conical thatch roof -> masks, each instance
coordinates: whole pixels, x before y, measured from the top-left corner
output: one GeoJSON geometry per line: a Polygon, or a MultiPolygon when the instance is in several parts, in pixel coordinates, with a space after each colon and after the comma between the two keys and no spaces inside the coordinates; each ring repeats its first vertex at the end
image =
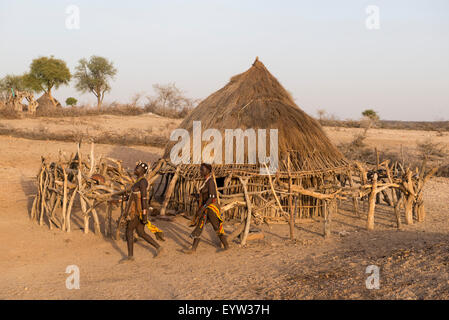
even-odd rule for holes
{"type": "MultiPolygon", "coordinates": [[[[245,72],[231,78],[230,82],[224,87],[203,100],[185,119],[179,126],[189,131],[192,138],[192,131],[193,121],[201,121],[203,131],[208,128],[218,129],[223,135],[223,147],[225,143],[224,130],[240,128],[244,130],[248,128],[261,129],[278,129],[279,158],[281,169],[285,169],[285,161],[290,151],[292,162],[292,170],[297,171],[325,170],[347,166],[347,162],[342,155],[330,141],[317,121],[308,115],[297,106],[289,94],[278,81],[266,68],[263,63],[256,59],[251,68],[245,72]]],[[[171,142],[167,145],[164,156],[168,158],[172,147],[175,143],[171,142]]],[[[266,151],[269,153],[269,146],[266,151]]],[[[204,146],[208,142],[203,142],[204,146]]]]}
{"type": "Polygon", "coordinates": [[[56,105],[53,103],[48,93],[44,93],[42,96],[37,99],[38,104],[37,108],[37,112],[44,112],[53,110],[57,108],[62,108],[62,106],[53,96],[53,99],[56,104],[56,105]]]}

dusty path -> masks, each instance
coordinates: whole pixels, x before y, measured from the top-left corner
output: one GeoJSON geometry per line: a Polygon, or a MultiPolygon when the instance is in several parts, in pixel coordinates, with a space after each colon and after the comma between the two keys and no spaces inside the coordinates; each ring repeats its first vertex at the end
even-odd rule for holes
{"type": "MultiPolygon", "coordinates": [[[[178,216],[174,222],[155,221],[166,233],[167,241],[163,243],[165,250],[160,257],[153,259],[154,250],[141,241],[137,241],[135,251],[136,261],[131,264],[117,264],[126,252],[126,243],[122,240],[112,241],[90,233],[85,236],[75,220],[73,231],[69,234],[56,230],[50,231],[47,225],[40,226],[28,219],[29,195],[34,192],[33,179],[38,169],[41,154],[57,154],[59,149],[69,151],[74,149],[73,143],[50,142],[0,137],[0,242],[0,299],[200,299],[276,299],[351,298],[362,299],[383,298],[394,299],[449,298],[449,179],[439,178],[431,180],[426,189],[427,219],[425,223],[405,226],[403,231],[395,230],[393,216],[390,209],[380,208],[376,215],[376,231],[368,233],[364,229],[365,221],[354,217],[349,205],[342,203],[340,212],[334,219],[332,237],[325,241],[321,236],[322,222],[303,223],[297,226],[295,243],[288,241],[288,225],[263,226],[266,238],[242,248],[233,242],[231,251],[223,252],[218,251],[218,242],[211,228],[207,229],[196,255],[188,257],[179,251],[189,245],[187,220],[178,216]],[[365,286],[365,268],[372,264],[379,266],[381,271],[381,286],[379,290],[367,290],[365,286]],[[68,290],[65,286],[67,275],[65,271],[68,265],[77,265],[80,269],[80,290],[68,290]]],[[[123,159],[129,167],[138,159],[154,161],[162,150],[148,147],[122,147],[98,145],[95,152],[123,159]]]]}

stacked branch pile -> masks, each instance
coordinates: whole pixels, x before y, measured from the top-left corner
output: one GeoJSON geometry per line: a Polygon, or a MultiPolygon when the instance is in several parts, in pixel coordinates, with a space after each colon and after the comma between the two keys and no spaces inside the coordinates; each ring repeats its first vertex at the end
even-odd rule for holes
{"type": "Polygon", "coordinates": [[[130,187],[134,181],[132,175],[123,168],[122,161],[102,156],[95,158],[94,151],[94,146],[92,143],[90,153],[86,155],[81,153],[79,145],[77,152],[68,156],[61,151],[58,160],[52,161],[42,158],[42,164],[37,177],[37,193],[34,199],[31,211],[31,218],[38,221],[42,225],[45,218],[51,230],[55,226],[64,231],[71,232],[72,212],[76,206],[81,210],[84,222],[84,233],[89,233],[89,219],[93,219],[95,233],[100,234],[100,224],[97,210],[100,205],[106,204],[107,212],[105,234],[112,234],[112,210],[114,206],[120,205],[123,213],[124,198],[130,187]]]}

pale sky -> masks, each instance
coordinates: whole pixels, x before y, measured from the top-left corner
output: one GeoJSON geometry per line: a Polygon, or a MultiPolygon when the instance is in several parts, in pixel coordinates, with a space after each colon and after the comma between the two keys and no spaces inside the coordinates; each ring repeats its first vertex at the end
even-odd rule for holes
{"type": "MultiPolygon", "coordinates": [[[[65,60],[72,72],[80,58],[88,58],[92,55],[101,55],[113,61],[118,71],[110,93],[106,95],[105,102],[128,102],[135,93],[153,94],[152,84],[174,82],[192,98],[204,98],[226,84],[231,76],[247,70],[257,56],[292,95],[303,110],[314,116],[319,108],[342,119],[358,119],[364,109],[371,108],[379,112],[382,119],[399,120],[449,120],[449,0],[387,0],[249,1],[242,0],[164,1],[98,1],[0,0],[0,77],[10,74],[21,74],[27,70],[33,58],[51,55],[65,60]],[[366,26],[367,17],[366,8],[371,5],[379,8],[379,29],[369,30],[366,26]],[[79,7],[79,29],[66,28],[67,8],[70,4],[79,7]]],[[[93,94],[79,94],[71,81],[70,86],[62,87],[54,92],[54,96],[63,103],[68,96],[75,96],[80,102],[95,103],[93,94]]]]}

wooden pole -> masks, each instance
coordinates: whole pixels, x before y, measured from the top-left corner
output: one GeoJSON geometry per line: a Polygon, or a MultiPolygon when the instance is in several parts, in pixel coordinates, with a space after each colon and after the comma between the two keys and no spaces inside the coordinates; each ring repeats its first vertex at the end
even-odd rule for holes
{"type": "Polygon", "coordinates": [[[76,187],[71,196],[70,199],[66,216],[67,216],[66,221],[66,230],[67,232],[71,232],[71,213],[73,206],[74,200],[77,193],[78,187],[76,187]]]}
{"type": "Polygon", "coordinates": [[[405,197],[405,221],[407,225],[413,224],[413,208],[414,196],[411,194],[406,194],[405,197]]]}
{"type": "Polygon", "coordinates": [[[63,165],[63,176],[64,178],[63,191],[62,218],[62,230],[65,231],[66,231],[66,221],[67,203],[68,199],[67,198],[67,174],[65,169],[63,165]]]}
{"type": "Polygon", "coordinates": [[[179,175],[180,167],[178,166],[174,175],[171,181],[170,182],[169,186],[165,195],[165,197],[162,208],[161,207],[160,215],[163,216],[165,215],[166,210],[169,203],[169,201],[174,189],[179,175]]]}
{"type": "Polygon", "coordinates": [[[373,177],[372,186],[372,190],[369,196],[369,205],[367,221],[367,230],[374,230],[374,216],[376,201],[376,197],[377,179],[378,177],[376,172],[373,177]]]}
{"type": "Polygon", "coordinates": [[[333,200],[324,200],[324,217],[325,215],[324,224],[324,237],[327,238],[331,235],[331,221],[333,214],[335,211],[337,206],[336,205],[336,199],[331,199],[333,200]]]}
{"type": "Polygon", "coordinates": [[[275,199],[282,214],[288,217],[288,216],[283,209],[281,204],[279,198],[278,198],[276,193],[272,182],[271,175],[268,168],[266,164],[264,162],[264,165],[266,169],[268,176],[271,189],[275,199]]]}
{"type": "Polygon", "coordinates": [[[294,240],[294,215],[292,199],[292,180],[290,166],[291,168],[290,154],[289,152],[287,162],[287,167],[289,179],[288,191],[289,193],[288,199],[289,207],[289,211],[290,217],[289,222],[290,236],[290,240],[294,240]]]}
{"type": "Polygon", "coordinates": [[[241,182],[244,193],[247,206],[247,216],[246,223],[241,243],[242,246],[246,245],[246,243],[250,227],[251,221],[252,211],[252,207],[251,200],[248,194],[247,187],[247,179],[243,179],[239,177],[240,182],[241,182]]]}

